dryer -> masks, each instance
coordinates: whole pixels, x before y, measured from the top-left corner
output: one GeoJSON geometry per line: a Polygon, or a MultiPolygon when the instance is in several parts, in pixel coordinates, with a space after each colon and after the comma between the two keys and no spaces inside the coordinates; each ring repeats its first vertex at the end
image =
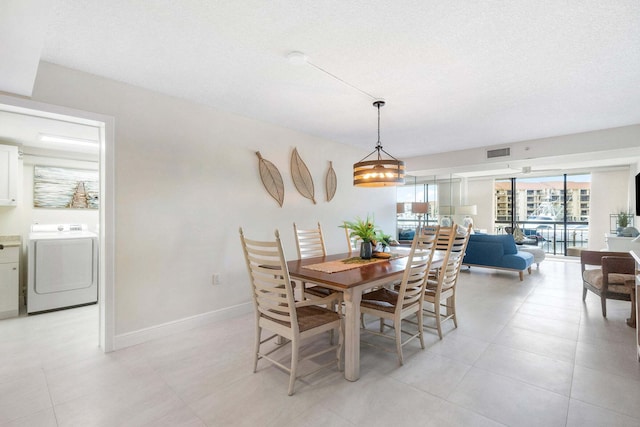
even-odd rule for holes
{"type": "Polygon", "coordinates": [[[30,232],[28,247],[27,313],[63,308],[93,303],[97,302],[98,288],[98,235],[89,231],[86,224],[34,224],[30,232]]]}

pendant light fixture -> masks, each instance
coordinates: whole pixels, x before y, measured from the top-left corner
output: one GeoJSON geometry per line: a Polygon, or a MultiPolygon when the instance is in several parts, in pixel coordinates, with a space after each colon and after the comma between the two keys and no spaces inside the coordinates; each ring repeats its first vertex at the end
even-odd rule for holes
{"type": "Polygon", "coordinates": [[[378,139],[374,151],[358,162],[354,164],[353,170],[354,174],[354,186],[365,187],[378,187],[403,185],[405,182],[405,167],[404,162],[399,160],[392,156],[383,149],[380,139],[380,107],[385,105],[384,100],[376,100],[372,105],[378,109],[378,139]],[[373,160],[366,159],[375,154],[378,156],[373,160]],[[383,159],[383,152],[389,159],[383,159]]]}

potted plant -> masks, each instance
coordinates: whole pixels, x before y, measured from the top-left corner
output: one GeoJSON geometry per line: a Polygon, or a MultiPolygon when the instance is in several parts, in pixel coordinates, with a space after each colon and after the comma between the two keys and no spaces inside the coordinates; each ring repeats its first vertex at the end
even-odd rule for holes
{"type": "Polygon", "coordinates": [[[620,236],[622,232],[629,224],[630,214],[626,212],[620,211],[617,215],[617,224],[618,226],[616,230],[618,236],[620,236]]]}
{"type": "Polygon", "coordinates": [[[344,221],[344,224],[339,226],[342,228],[347,228],[350,232],[350,237],[357,237],[362,240],[360,252],[360,257],[363,259],[370,259],[373,251],[373,245],[375,241],[378,230],[376,228],[373,219],[368,214],[366,219],[364,220],[357,216],[355,221],[344,221]]]}
{"type": "Polygon", "coordinates": [[[389,246],[391,246],[395,241],[392,236],[381,231],[379,231],[377,236],[377,240],[379,244],[380,244],[382,248],[382,252],[388,252],[389,250],[389,246]]]}

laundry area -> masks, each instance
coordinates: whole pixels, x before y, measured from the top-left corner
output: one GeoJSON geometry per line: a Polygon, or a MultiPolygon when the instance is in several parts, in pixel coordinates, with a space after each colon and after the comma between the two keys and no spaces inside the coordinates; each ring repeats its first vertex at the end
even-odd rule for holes
{"type": "Polygon", "coordinates": [[[98,303],[99,274],[100,168],[99,150],[101,134],[99,128],[85,123],[46,117],[18,111],[0,111],[0,319],[35,315],[54,310],[65,310],[98,303]]]}

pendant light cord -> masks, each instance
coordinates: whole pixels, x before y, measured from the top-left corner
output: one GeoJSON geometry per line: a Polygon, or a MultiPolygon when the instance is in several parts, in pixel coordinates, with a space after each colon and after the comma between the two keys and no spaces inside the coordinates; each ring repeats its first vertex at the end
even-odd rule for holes
{"type": "Polygon", "coordinates": [[[381,157],[380,151],[383,149],[382,148],[380,137],[380,108],[381,104],[377,102],[376,107],[377,105],[378,115],[378,135],[376,148],[378,152],[378,161],[379,159],[380,161],[381,157]]]}
{"type": "Polygon", "coordinates": [[[349,83],[335,75],[326,70],[311,62],[307,60],[306,63],[320,71],[330,76],[335,79],[352,88],[373,99],[378,99],[378,98],[349,83]]]}

